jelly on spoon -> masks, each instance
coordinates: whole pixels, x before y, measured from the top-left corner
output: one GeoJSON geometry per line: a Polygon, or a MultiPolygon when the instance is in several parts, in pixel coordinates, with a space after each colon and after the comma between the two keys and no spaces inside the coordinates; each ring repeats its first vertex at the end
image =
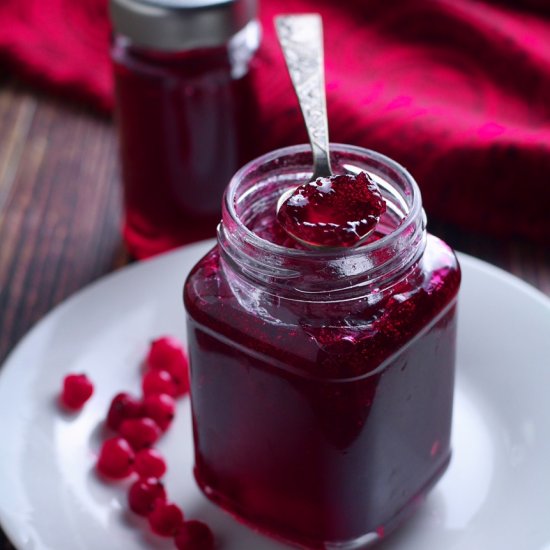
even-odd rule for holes
{"type": "Polygon", "coordinates": [[[324,83],[322,21],[318,13],[277,17],[275,21],[278,36],[292,83],[302,111],[312,150],[314,170],[311,180],[282,194],[277,203],[277,220],[292,238],[311,248],[327,248],[354,247],[364,242],[374,230],[386,208],[385,203],[376,183],[364,172],[354,175],[334,175],[331,171],[328,132],[328,124],[324,83]]]}
{"type": "Polygon", "coordinates": [[[318,179],[302,185],[296,189],[277,211],[277,219],[287,232],[309,247],[354,247],[361,243],[372,233],[386,208],[385,203],[376,184],[364,171],[356,175],[339,175],[318,179]]]}

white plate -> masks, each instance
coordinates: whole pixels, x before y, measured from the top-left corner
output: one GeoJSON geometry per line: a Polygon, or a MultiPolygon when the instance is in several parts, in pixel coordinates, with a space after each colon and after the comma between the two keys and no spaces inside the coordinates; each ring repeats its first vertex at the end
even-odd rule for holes
{"type": "MultiPolygon", "coordinates": [[[[138,392],[140,376],[138,366],[152,337],[168,333],[185,338],[181,288],[186,274],[212,243],[201,243],[119,271],[81,291],[45,317],[15,349],[0,372],[0,522],[18,549],[49,550],[126,550],[173,548],[172,543],[149,534],[142,520],[125,511],[125,483],[111,485],[100,482],[94,474],[94,459],[101,437],[101,422],[113,394],[122,389],[138,392]],[[82,412],[76,415],[61,415],[55,400],[63,375],[71,371],[90,373],[97,390],[82,412]]],[[[460,305],[457,387],[453,439],[454,455],[450,469],[414,518],[379,547],[385,550],[550,550],[550,301],[528,285],[483,262],[461,254],[464,277],[460,305]]],[[[182,401],[175,424],[159,446],[169,461],[167,484],[170,497],[182,505],[188,517],[208,521],[217,535],[220,550],[277,550],[284,547],[234,522],[201,495],[192,478],[192,437],[188,400],[182,401]]]]}

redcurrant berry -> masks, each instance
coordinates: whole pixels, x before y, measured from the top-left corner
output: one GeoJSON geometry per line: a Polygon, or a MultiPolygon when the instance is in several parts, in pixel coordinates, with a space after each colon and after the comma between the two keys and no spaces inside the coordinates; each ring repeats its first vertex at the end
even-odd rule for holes
{"type": "Polygon", "coordinates": [[[166,431],[175,416],[175,401],[169,394],[152,394],[145,397],[143,403],[143,415],[154,420],[161,429],[162,431],[166,431]]]}
{"type": "Polygon", "coordinates": [[[113,430],[118,431],[122,422],[127,419],[141,417],[143,411],[142,402],[137,398],[127,393],[119,393],[112,400],[107,416],[107,425],[113,430]]]}
{"type": "Polygon", "coordinates": [[[135,472],[142,478],[161,478],[166,472],[167,468],[165,460],[159,452],[154,449],[143,449],[136,454],[135,463],[135,472]]]}
{"type": "Polygon", "coordinates": [[[135,459],[135,455],[133,450],[128,441],[120,437],[115,437],[105,441],[101,449],[97,463],[97,468],[100,473],[108,477],[115,479],[125,478],[132,473],[135,459]]]}
{"type": "Polygon", "coordinates": [[[119,432],[130,444],[134,450],[138,451],[144,448],[150,447],[156,443],[161,434],[161,430],[153,420],[149,418],[132,418],[123,421],[120,426],[119,432]]]}
{"type": "Polygon", "coordinates": [[[146,363],[151,369],[160,370],[166,370],[172,374],[178,374],[183,371],[187,371],[188,362],[187,357],[180,342],[172,337],[162,337],[155,340],[151,343],[150,349],[146,359],[146,363]]]}
{"type": "Polygon", "coordinates": [[[128,493],[128,502],[131,510],[135,513],[142,516],[146,516],[152,511],[157,500],[166,501],[166,494],[165,489],[161,481],[155,478],[148,478],[146,479],[141,479],[132,484],[128,493]]]}
{"type": "Polygon", "coordinates": [[[92,383],[85,374],[68,374],[63,381],[63,389],[61,395],[61,401],[63,405],[72,410],[76,410],[81,409],[85,402],[90,398],[93,393],[94,388],[92,383]]]}
{"type": "Polygon", "coordinates": [[[152,511],[148,516],[149,524],[153,532],[161,536],[175,536],[178,531],[184,523],[184,517],[180,508],[176,505],[157,498],[154,504],[154,507],[152,511]]]}
{"type": "Polygon", "coordinates": [[[142,385],[143,393],[145,396],[155,394],[167,394],[173,397],[175,397],[178,391],[178,389],[172,378],[171,374],[167,371],[163,370],[150,370],[143,376],[142,385]]]}

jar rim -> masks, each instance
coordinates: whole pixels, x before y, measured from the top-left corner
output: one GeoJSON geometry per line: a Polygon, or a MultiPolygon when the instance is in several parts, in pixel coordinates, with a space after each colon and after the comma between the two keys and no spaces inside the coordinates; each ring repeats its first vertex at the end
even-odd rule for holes
{"type": "Polygon", "coordinates": [[[325,258],[330,259],[346,256],[362,255],[374,252],[387,246],[389,242],[397,238],[408,230],[421,213],[422,207],[421,192],[414,178],[402,165],[381,153],[358,146],[338,143],[330,143],[331,153],[354,153],[373,160],[392,169],[403,177],[410,189],[411,195],[411,205],[400,224],[392,231],[378,239],[355,248],[313,249],[298,249],[290,248],[276,244],[261,237],[248,228],[237,213],[235,198],[238,186],[245,176],[255,168],[273,161],[279,158],[310,152],[311,148],[309,144],[303,144],[284,147],[274,150],[252,160],[239,169],[231,179],[224,194],[223,201],[226,210],[248,243],[260,250],[279,255],[285,255],[290,258],[300,258],[307,257],[313,259],[325,258]]]}

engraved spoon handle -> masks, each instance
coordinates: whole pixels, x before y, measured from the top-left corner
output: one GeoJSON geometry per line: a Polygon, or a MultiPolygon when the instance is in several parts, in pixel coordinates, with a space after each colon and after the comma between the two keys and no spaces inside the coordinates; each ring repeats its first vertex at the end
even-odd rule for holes
{"type": "Polygon", "coordinates": [[[320,177],[328,177],[332,175],[330,163],[327,113],[325,91],[323,38],[322,20],[320,14],[306,14],[302,15],[279,16],[274,19],[279,40],[296,94],[301,108],[313,153],[314,169],[312,181],[320,177]]]}

